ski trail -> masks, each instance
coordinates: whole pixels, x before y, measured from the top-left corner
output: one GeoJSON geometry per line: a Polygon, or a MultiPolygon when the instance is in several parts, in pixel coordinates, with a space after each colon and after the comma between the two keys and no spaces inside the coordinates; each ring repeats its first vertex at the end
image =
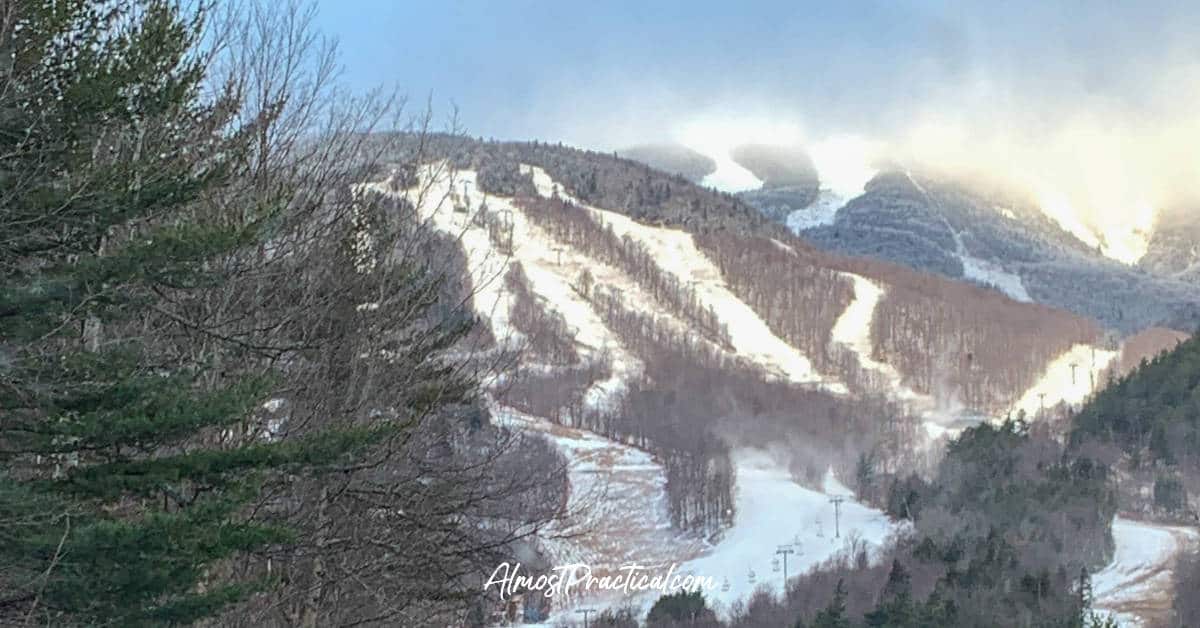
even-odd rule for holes
{"type": "Polygon", "coordinates": [[[643,246],[653,254],[661,269],[676,276],[683,284],[693,289],[700,303],[710,308],[726,326],[735,351],[774,376],[796,383],[818,385],[832,392],[843,394],[848,391],[843,383],[829,380],[816,371],[807,357],[773,333],[765,321],[726,286],[718,268],[697,248],[691,234],[681,230],[643,225],[621,214],[589,206],[564,193],[561,187],[539,168],[526,166],[540,194],[549,195],[556,191],[560,197],[584,208],[603,226],[611,227],[618,237],[629,237],[643,246]]]}
{"type": "Polygon", "coordinates": [[[1195,546],[1200,539],[1200,535],[1195,528],[1155,525],[1117,516],[1113,523],[1113,534],[1116,547],[1112,563],[1092,576],[1093,606],[1096,611],[1113,615],[1123,628],[1140,628],[1157,624],[1170,617],[1174,596],[1173,571],[1177,556],[1184,549],[1195,546]]]}
{"type": "MultiPolygon", "coordinates": [[[[531,291],[542,300],[541,305],[560,314],[571,326],[577,350],[585,360],[607,364],[611,376],[594,384],[585,392],[584,401],[590,407],[605,408],[624,390],[627,382],[640,377],[643,364],[626,350],[619,338],[604,323],[588,301],[570,286],[580,269],[595,264],[574,251],[555,246],[552,239],[541,229],[527,220],[522,211],[507,198],[488,195],[488,213],[506,216],[511,226],[511,251],[506,254],[497,249],[484,227],[476,219],[483,203],[472,204],[469,196],[458,197],[455,191],[460,185],[475,186],[475,171],[450,172],[444,165],[431,165],[422,170],[423,185],[401,192],[418,207],[418,213],[434,227],[458,239],[466,255],[473,288],[472,305],[490,324],[497,339],[505,339],[505,346],[516,347],[523,336],[513,327],[510,314],[513,300],[504,288],[504,276],[513,262],[519,262],[529,282],[531,291]],[[463,211],[457,211],[443,201],[451,197],[463,211]]],[[[393,194],[384,181],[373,188],[385,194],[393,194]]]]}
{"type": "Polygon", "coordinates": [[[884,295],[884,290],[875,283],[859,275],[851,273],[840,273],[852,282],[854,291],[853,299],[836,321],[831,332],[832,341],[842,345],[854,352],[863,368],[873,372],[881,378],[881,386],[896,393],[903,400],[915,400],[924,397],[901,384],[901,377],[898,371],[890,365],[873,358],[873,344],[871,336],[871,327],[877,305],[884,295]]]}
{"type": "Polygon", "coordinates": [[[1106,369],[1118,355],[1120,351],[1108,351],[1085,344],[1076,344],[1048,364],[1039,380],[1024,393],[1009,409],[1013,415],[1023,410],[1028,417],[1035,417],[1043,410],[1064,403],[1074,406],[1083,403],[1091,393],[1105,384],[1101,380],[1106,369]]]}
{"type": "MultiPolygon", "coordinates": [[[[702,539],[680,534],[671,527],[664,467],[647,452],[600,436],[589,431],[567,427],[502,406],[492,406],[499,423],[518,429],[542,434],[555,444],[567,459],[570,489],[564,518],[539,534],[542,545],[556,565],[587,564],[593,577],[618,574],[621,567],[635,564],[657,573],[664,573],[673,565],[699,555],[709,547],[702,539]]],[[[558,616],[578,604],[619,606],[630,600],[618,592],[578,591],[575,598],[558,600],[558,616]]]]}
{"type": "Polygon", "coordinates": [[[854,501],[853,494],[829,472],[820,491],[807,488],[795,482],[785,464],[764,451],[744,449],[732,453],[737,472],[736,521],[709,552],[681,566],[680,571],[715,579],[722,587],[716,591],[706,591],[705,595],[719,612],[727,613],[735,601],[746,601],[761,586],[778,595],[783,591],[783,572],[776,551],[783,547],[793,551],[788,556],[788,576],[794,577],[850,548],[852,543],[861,549],[876,551],[902,529],[880,512],[854,501]],[[830,496],[844,497],[837,524],[830,496]]]}

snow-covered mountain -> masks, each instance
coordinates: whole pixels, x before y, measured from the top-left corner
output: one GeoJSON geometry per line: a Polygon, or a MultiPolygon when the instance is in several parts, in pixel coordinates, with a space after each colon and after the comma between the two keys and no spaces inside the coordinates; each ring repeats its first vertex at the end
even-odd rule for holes
{"type": "MultiPolygon", "coordinates": [[[[1120,333],[1129,334],[1158,325],[1192,331],[1200,321],[1200,233],[1191,206],[1169,208],[1160,214],[1140,262],[1131,266],[1108,257],[1099,245],[1088,245],[1030,198],[988,183],[923,173],[892,166],[852,185],[833,185],[834,179],[844,179],[845,165],[829,159],[815,159],[799,148],[752,144],[723,150],[720,159],[750,172],[755,178],[717,177],[716,168],[696,181],[731,192],[769,218],[823,249],[858,256],[867,256],[995,289],[1014,299],[1041,303],[1089,317],[1120,333]],[[721,181],[742,180],[741,187],[720,188],[721,181]]],[[[630,157],[654,165],[663,162],[630,153],[630,157]]],[[[849,167],[861,179],[870,169],[849,167]]]]}
{"type": "MultiPolygon", "coordinates": [[[[876,258],[994,288],[1016,300],[1039,302],[1090,317],[1126,335],[1158,324],[1191,331],[1200,320],[1200,283],[1195,282],[1198,237],[1166,222],[1155,233],[1143,262],[1133,267],[1117,262],[1077,239],[1027,199],[979,184],[921,175],[910,171],[893,169],[880,173],[867,184],[864,193],[832,211],[825,199],[789,214],[785,222],[807,240],[827,250],[876,258]]],[[[775,208],[753,193],[742,196],[750,203],[759,205],[769,217],[779,216],[775,208]]]]}
{"type": "Polygon", "coordinates": [[[1196,218],[1200,203],[1170,207],[1159,215],[1150,239],[1146,253],[1138,262],[1139,267],[1153,274],[1180,280],[1195,285],[1200,283],[1200,221],[1196,218]]]}
{"type": "MultiPolygon", "coordinates": [[[[1010,242],[1034,241],[1018,212],[1041,215],[1031,208],[986,209],[1013,223],[999,243],[967,228],[972,220],[929,209],[933,199],[953,198],[904,173],[881,173],[862,194],[799,236],[732,196],[623,158],[544,144],[453,142],[440,147],[440,158],[415,173],[391,172],[370,187],[414,212],[461,250],[472,307],[491,332],[482,356],[517,355],[511,372],[488,383],[494,421],[549,438],[570,462],[571,492],[562,526],[544,533],[539,550],[554,563],[584,560],[596,570],[616,570],[632,556],[718,578],[722,588],[711,596],[726,606],[777,577],[770,562],[780,545],[802,552],[798,565],[812,565],[843,550],[828,540],[835,496],[845,497],[843,530],[861,552],[902,531],[878,511],[853,500],[864,455],[885,469],[921,469],[946,433],[1012,413],[1038,418],[1080,403],[1112,374],[1174,342],[1174,334],[1142,335],[1123,343],[1092,320],[1032,302],[1043,288],[1004,266],[1010,242]],[[880,212],[914,243],[928,240],[929,266],[946,265],[938,275],[872,259],[825,252],[805,237],[850,221],[883,227],[880,212]],[[1010,295],[944,277],[968,274],[1001,285],[1010,295]],[[771,516],[772,504],[788,503],[787,518],[771,516]],[[886,199],[888,212],[873,211],[875,199],[886,199]]],[[[556,601],[559,610],[605,599],[556,601]]]]}

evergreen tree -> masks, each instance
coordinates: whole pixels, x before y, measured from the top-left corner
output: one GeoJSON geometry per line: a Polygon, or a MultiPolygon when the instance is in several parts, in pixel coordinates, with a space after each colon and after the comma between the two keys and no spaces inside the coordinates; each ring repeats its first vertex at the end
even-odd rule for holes
{"type": "Polygon", "coordinates": [[[652,607],[647,616],[647,624],[652,626],[659,623],[684,622],[694,622],[700,620],[709,620],[714,618],[714,614],[707,606],[703,593],[697,589],[696,591],[680,591],[676,593],[661,596],[652,607]]]}
{"type": "Polygon", "coordinates": [[[913,625],[916,615],[916,611],[911,592],[911,578],[908,572],[900,561],[895,559],[887,581],[882,592],[881,599],[877,607],[866,615],[866,622],[868,626],[877,627],[903,627],[913,625]]]}
{"type": "Polygon", "coordinates": [[[162,313],[171,295],[212,291],[225,280],[224,255],[260,244],[278,207],[243,206],[239,215],[215,214],[207,202],[235,177],[251,137],[236,125],[237,100],[230,91],[204,97],[205,61],[198,49],[202,18],[167,0],[20,0],[4,10],[0,49],[0,269],[4,278],[0,299],[0,495],[0,619],[25,618],[58,625],[135,625],[188,623],[217,612],[265,584],[261,579],[216,578],[213,573],[225,558],[290,540],[286,527],[252,521],[243,510],[271,473],[322,469],[375,437],[370,429],[329,430],[290,442],[232,441],[222,436],[240,428],[279,378],[269,370],[230,377],[246,343],[226,338],[199,360],[183,348],[200,329],[183,330],[162,313]]]}
{"type": "Polygon", "coordinates": [[[829,604],[817,614],[812,623],[812,628],[850,628],[851,624],[846,614],[846,599],[847,595],[844,580],[839,579],[834,591],[833,597],[829,604]]]}

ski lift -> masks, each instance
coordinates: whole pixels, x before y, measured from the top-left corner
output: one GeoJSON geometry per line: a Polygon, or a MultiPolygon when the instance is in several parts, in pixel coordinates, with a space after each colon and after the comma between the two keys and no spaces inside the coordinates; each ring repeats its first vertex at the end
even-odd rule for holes
{"type": "Polygon", "coordinates": [[[780,572],[780,562],[778,558],[772,558],[772,572],[776,573],[780,572]]]}
{"type": "Polygon", "coordinates": [[[751,568],[748,573],[748,582],[753,585],[756,581],[756,575],[753,569],[751,568]]]}
{"type": "Polygon", "coordinates": [[[729,583],[728,577],[725,577],[722,584],[721,589],[722,592],[728,592],[731,587],[730,581],[729,583]]]}

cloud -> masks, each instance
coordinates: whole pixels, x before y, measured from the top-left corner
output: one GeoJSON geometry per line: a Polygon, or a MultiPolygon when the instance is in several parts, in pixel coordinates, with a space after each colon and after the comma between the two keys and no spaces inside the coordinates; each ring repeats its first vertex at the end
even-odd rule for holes
{"type": "Polygon", "coordinates": [[[559,73],[550,67],[534,88],[533,106],[521,124],[529,134],[605,149],[674,139],[707,152],[726,151],[737,143],[775,141],[838,149],[827,151],[848,164],[867,152],[920,167],[987,176],[1012,184],[1041,202],[1046,211],[1086,241],[1103,246],[1112,257],[1131,262],[1138,257],[1158,210],[1200,197],[1200,119],[1194,107],[1200,92],[1200,9],[1184,4],[1102,6],[1090,3],[977,3],[953,5],[911,3],[878,5],[871,12],[816,11],[802,20],[787,12],[767,17],[783,25],[748,38],[719,58],[703,42],[666,42],[670,57],[634,65],[632,52],[614,60],[600,55],[588,72],[559,73]],[[850,137],[872,150],[843,151],[850,137]]]}

